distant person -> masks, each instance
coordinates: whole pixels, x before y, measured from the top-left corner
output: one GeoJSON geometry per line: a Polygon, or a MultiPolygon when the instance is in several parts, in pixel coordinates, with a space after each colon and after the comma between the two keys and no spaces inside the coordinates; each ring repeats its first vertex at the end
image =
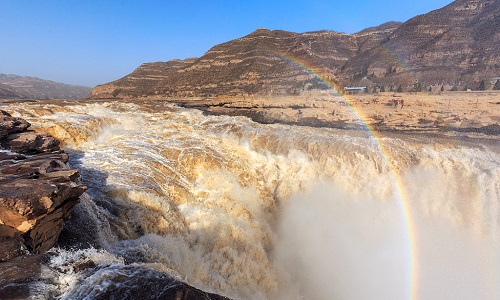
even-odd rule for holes
{"type": "Polygon", "coordinates": [[[404,105],[404,99],[400,99],[399,101],[401,106],[402,109],[404,105]]]}
{"type": "Polygon", "coordinates": [[[297,121],[301,121],[299,120],[301,119],[303,114],[302,110],[299,109],[297,119],[297,121]]]}
{"type": "Polygon", "coordinates": [[[396,109],[398,105],[398,100],[397,99],[393,99],[393,105],[396,109]]]}

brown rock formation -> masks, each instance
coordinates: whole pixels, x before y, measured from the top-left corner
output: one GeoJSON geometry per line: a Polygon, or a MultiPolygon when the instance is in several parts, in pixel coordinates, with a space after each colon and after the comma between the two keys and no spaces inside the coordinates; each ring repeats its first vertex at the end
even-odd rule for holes
{"type": "Polygon", "coordinates": [[[79,196],[85,191],[86,187],[77,184],[78,176],[78,170],[70,170],[67,166],[68,156],[58,148],[59,142],[49,135],[27,130],[30,124],[22,119],[12,117],[4,111],[0,111],[0,144],[4,150],[0,152],[0,261],[5,261],[25,253],[43,253],[54,245],[63,227],[63,222],[69,215],[73,207],[77,204],[79,196]]]}
{"type": "Polygon", "coordinates": [[[404,23],[391,22],[353,34],[347,34],[328,31],[311,32],[299,34],[285,31],[260,29],[244,37],[215,46],[198,59],[143,64],[132,73],[116,81],[98,86],[91,91],[91,98],[127,98],[148,96],[165,97],[209,97],[221,95],[282,94],[295,94],[312,89],[325,89],[329,88],[321,79],[326,79],[331,83],[343,85],[358,84],[367,78],[376,84],[395,85],[409,85],[418,80],[429,84],[463,82],[469,83],[483,79],[487,80],[500,74],[500,2],[491,0],[457,0],[442,8],[411,19],[404,23]]]}
{"type": "Polygon", "coordinates": [[[486,0],[457,0],[442,8],[413,18],[404,23],[391,33],[385,42],[355,56],[346,65],[343,71],[352,76],[360,77],[365,76],[386,77],[383,82],[395,82],[409,76],[413,80],[417,79],[430,83],[454,82],[460,80],[467,81],[495,77],[500,71],[500,5],[500,1],[486,0]]]}
{"type": "Polygon", "coordinates": [[[22,119],[18,118],[14,118],[4,111],[0,111],[0,140],[5,138],[6,137],[10,134],[21,132],[27,129],[30,125],[29,123],[22,119]]]}
{"type": "Polygon", "coordinates": [[[91,98],[121,98],[151,96],[157,95],[179,97],[254,94],[258,93],[273,94],[294,94],[304,89],[329,88],[312,73],[319,74],[333,82],[341,80],[341,69],[350,58],[374,44],[378,44],[392,32],[400,23],[393,22],[380,27],[368,29],[357,35],[351,35],[329,31],[310,32],[301,34],[277,30],[259,29],[244,37],[215,46],[199,59],[177,60],[168,62],[148,63],[142,65],[132,73],[119,80],[93,88],[91,98]]]}

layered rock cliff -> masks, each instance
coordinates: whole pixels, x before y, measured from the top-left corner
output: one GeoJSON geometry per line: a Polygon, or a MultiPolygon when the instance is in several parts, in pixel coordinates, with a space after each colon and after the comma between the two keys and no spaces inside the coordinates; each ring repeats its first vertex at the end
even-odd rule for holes
{"type": "Polygon", "coordinates": [[[491,0],[458,0],[442,8],[411,19],[404,23],[391,22],[353,34],[347,34],[329,31],[310,32],[301,34],[277,30],[259,29],[244,37],[215,46],[200,58],[143,64],[132,73],[116,81],[98,86],[92,90],[90,98],[123,98],[148,96],[171,97],[207,97],[221,95],[282,94],[295,94],[312,89],[326,89],[330,85],[358,84],[363,78],[368,78],[376,84],[412,84],[417,80],[431,83],[471,82],[498,76],[500,69],[500,2],[491,0]]]}
{"type": "Polygon", "coordinates": [[[346,62],[357,53],[365,51],[374,44],[378,44],[390,34],[400,23],[392,22],[379,27],[372,28],[355,35],[326,31],[311,32],[300,34],[277,30],[258,29],[254,32],[244,37],[215,46],[199,59],[177,60],[167,62],[145,63],[130,74],[116,81],[93,88],[91,98],[122,98],[158,95],[175,97],[233,95],[262,93],[281,94],[293,94],[305,89],[328,88],[315,74],[319,74],[330,82],[334,83],[344,79],[341,71],[346,62]]]}
{"type": "Polygon", "coordinates": [[[10,260],[18,256],[30,253],[39,254],[45,252],[55,244],[62,230],[64,221],[69,215],[72,209],[77,203],[80,195],[85,191],[86,187],[78,184],[78,170],[69,169],[67,165],[68,155],[59,148],[59,142],[49,135],[28,130],[30,124],[22,119],[12,117],[6,111],[0,111],[0,262],[10,260]]]}
{"type": "Polygon", "coordinates": [[[387,40],[352,58],[345,66],[343,71],[351,76],[357,77],[370,76],[381,78],[386,77],[386,82],[401,80],[405,76],[411,80],[419,80],[431,83],[435,83],[476,80],[498,76],[500,72],[500,19],[500,1],[486,0],[457,0],[445,7],[411,19],[400,26],[389,35],[387,40]]]}

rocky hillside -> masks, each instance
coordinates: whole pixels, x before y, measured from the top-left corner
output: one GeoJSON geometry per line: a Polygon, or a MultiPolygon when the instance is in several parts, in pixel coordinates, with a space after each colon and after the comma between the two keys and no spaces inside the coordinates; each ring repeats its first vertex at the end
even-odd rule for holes
{"type": "Polygon", "coordinates": [[[302,89],[327,88],[313,73],[319,73],[333,81],[337,81],[345,63],[356,54],[367,50],[372,44],[378,44],[390,34],[400,23],[393,22],[380,27],[372,28],[357,35],[351,35],[329,31],[312,32],[300,34],[277,30],[258,29],[247,36],[215,46],[200,58],[181,61],[177,60],[167,62],[145,63],[130,74],[116,81],[93,88],[91,98],[121,98],[156,95],[167,96],[199,96],[234,95],[264,93],[282,94],[297,93],[302,89]]]}
{"type": "Polygon", "coordinates": [[[0,74],[0,99],[80,99],[86,97],[92,88],[81,86],[77,86],[60,83],[55,82],[34,77],[22,76],[8,74],[0,74]]]}
{"type": "Polygon", "coordinates": [[[390,22],[352,34],[347,34],[329,31],[310,32],[301,34],[277,30],[259,29],[244,37],[215,46],[200,58],[143,64],[132,73],[116,81],[95,87],[91,93],[91,98],[123,98],[149,96],[170,97],[208,97],[220,95],[285,94],[295,94],[312,89],[327,89],[325,83],[316,74],[334,84],[341,85],[357,84],[362,80],[368,79],[377,84],[411,84],[417,80],[433,83],[462,81],[469,82],[499,76],[500,69],[500,1],[486,0],[458,0],[445,7],[411,19],[404,23],[390,22]]]}
{"type": "Polygon", "coordinates": [[[500,1],[486,0],[457,0],[445,7],[411,19],[400,26],[390,34],[387,40],[365,52],[360,53],[351,59],[344,68],[344,73],[356,77],[370,76],[380,78],[386,78],[385,82],[402,80],[413,81],[417,79],[430,83],[452,82],[458,80],[471,81],[494,77],[500,75],[500,17],[500,1]]]}
{"type": "Polygon", "coordinates": [[[12,99],[21,98],[21,95],[15,92],[12,87],[0,83],[0,99],[12,99]]]}

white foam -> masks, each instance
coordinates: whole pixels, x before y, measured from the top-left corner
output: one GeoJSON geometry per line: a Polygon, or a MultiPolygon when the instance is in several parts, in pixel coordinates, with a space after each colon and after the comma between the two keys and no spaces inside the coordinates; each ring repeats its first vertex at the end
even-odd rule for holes
{"type": "MultiPolygon", "coordinates": [[[[374,138],[357,132],[278,125],[260,125],[243,118],[204,116],[198,111],[170,107],[168,111],[152,112],[136,104],[110,103],[66,106],[67,114],[79,114],[91,117],[79,119],[79,124],[64,123],[64,111],[51,115],[46,112],[41,127],[61,124],[82,133],[87,142],[71,145],[73,150],[83,152],[78,162],[83,168],[84,182],[90,185],[91,207],[87,211],[97,214],[95,223],[103,228],[101,245],[114,257],[175,275],[200,288],[237,298],[267,299],[280,297],[284,299],[316,298],[323,299],[409,298],[410,261],[417,263],[417,290],[422,299],[465,298],[498,298],[499,266],[499,247],[500,155],[483,148],[439,145],[406,139],[386,138],[381,140],[388,155],[384,156],[374,138]],[[399,197],[398,188],[402,188],[415,220],[416,256],[410,257],[407,228],[399,197]]],[[[28,104],[15,104],[34,115],[38,109],[28,104]]]]}

